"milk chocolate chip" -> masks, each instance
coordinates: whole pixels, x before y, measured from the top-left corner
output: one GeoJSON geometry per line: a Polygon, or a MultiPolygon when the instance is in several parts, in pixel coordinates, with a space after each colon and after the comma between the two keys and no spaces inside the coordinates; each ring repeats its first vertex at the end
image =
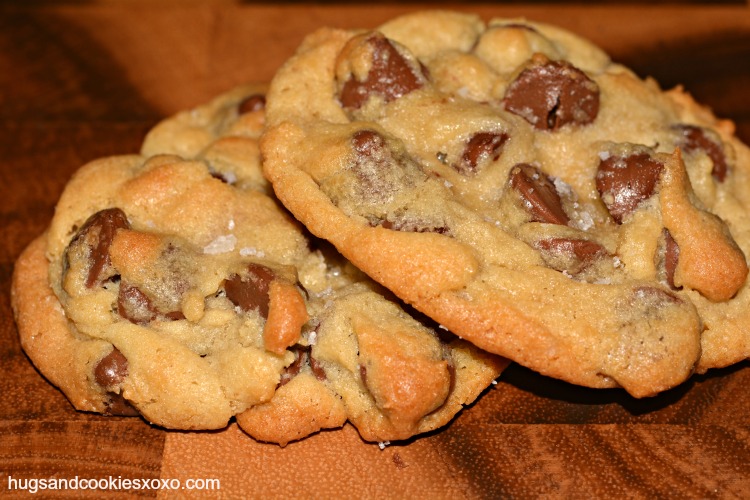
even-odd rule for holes
{"type": "Polygon", "coordinates": [[[600,162],[596,176],[596,186],[601,198],[613,219],[619,224],[623,223],[624,218],[636,209],[639,204],[653,195],[662,170],[664,165],[651,157],[647,152],[637,152],[629,155],[607,155],[600,162]]]}
{"type": "Polygon", "coordinates": [[[94,373],[95,379],[98,384],[106,389],[112,389],[118,387],[128,374],[128,362],[124,355],[115,347],[110,353],[105,356],[99,361],[94,369],[94,373]]]}
{"type": "Polygon", "coordinates": [[[126,216],[120,208],[113,208],[100,211],[89,217],[71,242],[68,248],[79,245],[87,245],[90,264],[85,284],[89,289],[100,285],[117,274],[111,265],[109,253],[109,248],[118,229],[126,229],[130,227],[126,216]]]}
{"type": "Polygon", "coordinates": [[[532,217],[532,221],[554,224],[567,225],[570,221],[563,207],[561,198],[550,178],[540,168],[527,164],[518,164],[511,169],[509,181],[511,187],[520,195],[523,205],[532,217]]]}
{"type": "Polygon", "coordinates": [[[259,264],[251,263],[244,274],[235,274],[224,281],[224,289],[227,297],[234,305],[239,307],[243,311],[257,310],[264,319],[268,319],[269,305],[270,300],[269,293],[270,283],[275,279],[275,275],[272,270],[265,266],[259,264]]]}
{"type": "Polygon", "coordinates": [[[237,109],[239,114],[244,114],[254,112],[261,111],[265,109],[266,100],[264,94],[254,94],[247,97],[240,102],[237,109]]]}
{"type": "Polygon", "coordinates": [[[360,81],[353,74],[344,82],[339,94],[340,101],[344,108],[358,109],[364,105],[371,96],[376,95],[382,98],[386,103],[394,100],[416,89],[421,88],[425,79],[422,68],[419,64],[410,64],[390,40],[378,33],[374,33],[362,39],[358,38],[354,39],[349,43],[367,46],[358,48],[350,47],[355,56],[359,48],[365,48],[371,52],[371,61],[369,70],[366,76],[360,81]]]}
{"type": "Polygon", "coordinates": [[[682,136],[678,142],[679,146],[687,152],[693,152],[697,150],[702,150],[713,161],[712,176],[719,182],[723,182],[727,176],[728,167],[726,157],[720,139],[709,134],[705,129],[693,125],[681,124],[674,127],[682,136]]]}
{"type": "Polygon", "coordinates": [[[537,129],[554,131],[568,124],[585,125],[594,121],[597,116],[599,108],[599,87],[584,72],[565,61],[550,61],[538,56],[530,66],[523,70],[509,86],[504,99],[505,108],[512,113],[522,117],[537,129]]]}
{"type": "Polygon", "coordinates": [[[508,139],[508,135],[504,133],[492,132],[478,132],[470,138],[466,145],[460,162],[454,166],[460,173],[466,175],[475,173],[478,165],[482,162],[487,160],[496,161],[499,157],[503,146],[508,139]]]}

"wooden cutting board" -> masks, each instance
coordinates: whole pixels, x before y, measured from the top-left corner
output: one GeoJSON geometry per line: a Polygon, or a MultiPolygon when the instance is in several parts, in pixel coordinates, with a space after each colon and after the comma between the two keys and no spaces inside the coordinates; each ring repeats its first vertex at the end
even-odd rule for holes
{"type": "MultiPolygon", "coordinates": [[[[239,83],[268,80],[306,34],[319,26],[372,27],[398,14],[424,7],[387,4],[369,7],[210,3],[202,4],[120,2],[24,5],[20,2],[0,5],[0,395],[0,496],[19,497],[18,487],[40,479],[160,479],[172,486],[192,480],[219,479],[220,491],[157,490],[57,491],[59,497],[121,497],[140,496],[230,498],[451,498],[600,497],[750,498],[750,364],[746,362],[702,376],[650,400],[634,400],[618,390],[594,391],[550,380],[516,366],[445,429],[411,441],[380,447],[362,442],[352,427],[320,434],[283,448],[253,441],[233,426],[221,432],[189,433],[164,431],[136,418],[111,418],[75,412],[62,395],[39,375],[20,348],[8,300],[13,263],[23,248],[49,224],[56,200],[70,176],[82,163],[106,155],[136,152],[146,131],[165,115],[199,104],[239,83]]],[[[586,36],[643,76],[654,75],[666,88],[680,83],[721,116],[735,120],[741,139],[750,143],[750,8],[744,6],[545,6],[461,4],[455,7],[489,17],[522,17],[559,24],[586,36]]]]}

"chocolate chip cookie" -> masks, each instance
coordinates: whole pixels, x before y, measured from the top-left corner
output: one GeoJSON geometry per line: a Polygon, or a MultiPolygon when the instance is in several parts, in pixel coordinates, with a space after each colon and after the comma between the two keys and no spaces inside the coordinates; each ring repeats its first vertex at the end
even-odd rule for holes
{"type": "Polygon", "coordinates": [[[267,185],[260,174],[257,139],[235,132],[250,111],[241,111],[246,89],[219,97],[224,110],[238,105],[227,130],[210,129],[206,140],[197,126],[181,128],[182,114],[157,126],[143,145],[153,153],[99,159],[79,169],[62,194],[49,230],[28,248],[18,262],[13,284],[13,303],[23,347],[40,371],[65,393],[76,409],[118,415],[141,415],[153,424],[176,429],[222,429],[234,416],[242,428],[257,439],[284,444],[322,429],[341,426],[349,419],[367,441],[399,440],[442,426],[490,385],[508,363],[505,359],[484,352],[408,312],[395,299],[330,249],[315,243],[266,191],[267,185]],[[177,145],[169,154],[156,154],[160,144],[177,145]]]}
{"type": "Polygon", "coordinates": [[[495,19],[486,23],[474,15],[430,10],[400,17],[373,30],[322,29],[308,36],[296,54],[276,73],[267,96],[267,130],[261,141],[265,172],[282,202],[313,234],[331,241],[354,264],[406,301],[464,339],[547,375],[594,388],[621,387],[637,398],[652,395],[680,384],[694,372],[730,364],[750,356],[748,271],[745,255],[750,249],[747,190],[743,188],[750,171],[750,152],[734,135],[733,124],[715,117],[680,88],[663,91],[653,79],[639,77],[592,44],[558,27],[517,19],[495,19]]]}

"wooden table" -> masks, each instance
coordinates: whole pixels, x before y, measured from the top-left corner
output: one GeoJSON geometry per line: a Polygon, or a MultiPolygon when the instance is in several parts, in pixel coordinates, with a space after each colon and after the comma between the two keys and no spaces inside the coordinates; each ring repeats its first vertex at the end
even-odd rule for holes
{"type": "MultiPolygon", "coordinates": [[[[284,448],[254,442],[232,426],[223,432],[187,433],[164,431],[135,418],[111,418],[75,412],[63,396],[39,375],[20,348],[8,300],[13,263],[23,248],[49,224],[57,198],[71,174],[84,163],[104,155],[136,152],[146,131],[163,116],[198,104],[238,83],[267,80],[307,33],[319,26],[370,27],[416,6],[385,4],[372,7],[211,3],[104,2],[76,4],[0,4],[0,396],[0,495],[18,496],[12,480],[55,478],[139,478],[172,480],[221,479],[221,490],[206,493],[206,497],[399,497],[404,498],[651,497],[749,498],[750,494],[750,368],[748,362],[693,379],[682,386],[649,400],[633,400],[619,390],[591,391],[544,378],[519,367],[510,368],[497,384],[445,429],[410,442],[381,448],[361,442],[352,427],[320,434],[284,448]]],[[[692,5],[572,7],[508,4],[501,6],[459,4],[458,8],[490,16],[520,16],[555,23],[588,37],[642,75],[654,75],[666,88],[680,83],[720,115],[737,121],[739,136],[750,143],[750,9],[745,5],[692,5]]],[[[62,491],[59,496],[182,496],[188,492],[152,489],[143,491],[62,491]]]]}

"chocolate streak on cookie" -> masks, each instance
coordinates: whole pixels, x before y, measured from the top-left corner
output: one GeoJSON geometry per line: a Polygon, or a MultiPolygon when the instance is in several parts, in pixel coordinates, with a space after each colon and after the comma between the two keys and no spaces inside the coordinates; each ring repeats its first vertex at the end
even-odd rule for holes
{"type": "Polygon", "coordinates": [[[91,288],[101,285],[105,281],[113,277],[116,273],[111,265],[109,250],[117,230],[130,228],[126,215],[120,208],[110,208],[98,212],[89,217],[73,239],[66,250],[66,262],[68,258],[68,252],[71,247],[79,245],[87,245],[89,252],[90,267],[85,282],[86,287],[91,288]]]}

